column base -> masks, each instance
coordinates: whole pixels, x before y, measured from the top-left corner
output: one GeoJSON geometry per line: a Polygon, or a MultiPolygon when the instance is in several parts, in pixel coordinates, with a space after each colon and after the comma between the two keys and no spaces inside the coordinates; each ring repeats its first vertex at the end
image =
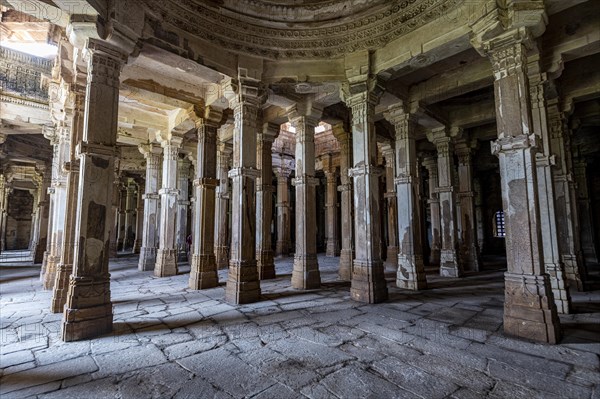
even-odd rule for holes
{"type": "Polygon", "coordinates": [[[54,290],[51,305],[51,313],[59,313],[63,312],[65,304],[67,300],[70,277],[73,269],[73,266],[69,264],[58,264],[57,269],[56,278],[54,286],[54,290]]]}
{"type": "Polygon", "coordinates": [[[141,250],[141,240],[135,240],[132,252],[134,254],[139,254],[141,250]]]}
{"type": "Polygon", "coordinates": [[[379,303],[388,300],[388,294],[387,283],[385,279],[383,262],[374,262],[353,260],[353,269],[351,285],[351,296],[353,300],[365,303],[379,303]]]}
{"type": "Polygon", "coordinates": [[[505,278],[504,332],[509,335],[540,342],[555,344],[560,340],[560,326],[554,302],[548,275],[527,275],[515,274],[506,272],[505,278]]]}
{"type": "Polygon", "coordinates": [[[349,249],[342,249],[340,253],[339,272],[338,276],[339,280],[346,281],[350,281],[352,277],[353,252],[353,251],[349,249]]]}
{"type": "Polygon", "coordinates": [[[337,240],[327,240],[326,247],[326,256],[329,257],[335,257],[339,256],[339,250],[337,240]]]}
{"type": "Polygon", "coordinates": [[[152,247],[142,247],[140,253],[139,261],[138,266],[138,270],[143,271],[150,271],[154,270],[156,263],[156,248],[152,247]]]}
{"type": "Polygon", "coordinates": [[[51,290],[54,288],[54,284],[56,279],[57,266],[60,261],[60,257],[53,255],[48,255],[46,261],[46,268],[45,273],[43,279],[43,290],[51,290]]]}
{"type": "Polygon", "coordinates": [[[430,255],[429,258],[429,264],[432,265],[440,265],[441,256],[441,252],[440,249],[431,249],[430,255]]]}
{"type": "Polygon", "coordinates": [[[296,255],[294,259],[291,282],[292,288],[302,290],[318,289],[321,285],[321,280],[317,257],[316,255],[304,255],[306,256],[296,255]]]}
{"type": "Polygon", "coordinates": [[[385,264],[388,266],[395,268],[393,269],[398,269],[398,254],[399,250],[397,246],[389,246],[387,247],[386,256],[386,260],[385,264]]]}
{"type": "Polygon", "coordinates": [[[261,291],[258,276],[256,264],[256,260],[244,261],[231,260],[229,264],[229,269],[228,278],[225,291],[225,300],[230,303],[237,304],[243,304],[257,302],[260,298],[261,291]]]}
{"type": "Polygon", "coordinates": [[[274,279],[276,276],[275,267],[273,259],[273,250],[263,250],[257,252],[257,265],[258,275],[260,280],[274,279]]]}
{"type": "Polygon", "coordinates": [[[178,271],[177,264],[177,250],[173,249],[166,250],[158,249],[156,257],[156,262],[154,270],[154,275],[157,277],[169,277],[177,275],[178,271]]]}
{"type": "Polygon", "coordinates": [[[569,288],[574,289],[578,291],[584,291],[584,286],[580,271],[581,270],[580,265],[583,265],[583,259],[575,255],[569,254],[562,256],[562,260],[564,265],[565,277],[569,288]]]}
{"type": "Polygon", "coordinates": [[[479,249],[474,246],[470,247],[462,247],[461,252],[462,261],[464,268],[464,270],[469,271],[476,272],[480,271],[481,267],[481,263],[479,255],[479,249]]]}
{"type": "Polygon", "coordinates": [[[109,244],[109,258],[117,258],[118,254],[117,247],[117,242],[115,241],[111,241],[109,244]]]}
{"type": "Polygon", "coordinates": [[[218,286],[218,275],[216,265],[216,260],[213,254],[204,255],[192,255],[190,276],[189,283],[189,287],[194,290],[198,290],[212,288],[218,286]]]}
{"type": "Polygon", "coordinates": [[[563,266],[560,264],[555,264],[553,263],[544,265],[546,273],[549,274],[550,284],[558,314],[569,314],[571,311],[571,300],[568,288],[565,279],[565,275],[563,271],[563,266]]]}
{"type": "Polygon", "coordinates": [[[228,268],[229,266],[229,248],[226,246],[216,246],[215,249],[216,265],[219,270],[228,268]]]}
{"type": "Polygon", "coordinates": [[[459,262],[455,251],[441,250],[440,255],[440,276],[445,277],[452,277],[456,278],[458,277],[462,277],[463,273],[462,267],[459,262]]]}
{"type": "Polygon", "coordinates": [[[87,278],[79,278],[73,277],[70,279],[67,303],[64,308],[64,314],[62,328],[62,337],[63,341],[68,342],[93,338],[103,335],[112,331],[113,316],[112,311],[112,304],[110,300],[110,275],[100,281],[87,278]]]}
{"type": "Polygon", "coordinates": [[[406,256],[401,254],[397,256],[398,267],[396,283],[398,288],[406,289],[415,291],[419,290],[423,290],[427,288],[427,284],[425,271],[422,256],[406,256]]]}

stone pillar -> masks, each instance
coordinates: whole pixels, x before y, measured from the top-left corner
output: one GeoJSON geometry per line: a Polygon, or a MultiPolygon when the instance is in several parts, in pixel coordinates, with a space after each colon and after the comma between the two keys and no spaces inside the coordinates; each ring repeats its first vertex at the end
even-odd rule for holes
{"type": "Polygon", "coordinates": [[[126,187],[126,198],[125,221],[125,232],[123,242],[123,250],[132,249],[135,241],[136,218],[137,196],[137,191],[134,182],[129,178],[126,187]]]}
{"type": "Polygon", "coordinates": [[[273,190],[272,179],[273,174],[272,163],[272,145],[275,138],[279,135],[280,125],[271,123],[264,123],[262,132],[258,134],[257,145],[257,167],[260,171],[260,176],[257,181],[256,206],[257,218],[257,228],[256,249],[257,263],[259,279],[263,280],[272,279],[276,277],[271,240],[272,210],[272,194],[273,190]]]}
{"type": "Polygon", "coordinates": [[[182,144],[183,138],[170,134],[162,136],[159,134],[157,137],[163,149],[162,187],[159,191],[161,202],[159,228],[159,245],[156,256],[156,261],[154,271],[155,277],[169,277],[178,274],[176,239],[176,230],[177,204],[180,192],[177,188],[177,165],[179,157],[179,150],[182,144]]]}
{"type": "Polygon", "coordinates": [[[139,254],[141,250],[143,233],[144,225],[144,204],[145,186],[145,182],[141,177],[135,180],[137,185],[136,210],[136,219],[135,238],[132,251],[133,254],[139,254]]]}
{"type": "Polygon", "coordinates": [[[35,168],[40,171],[41,179],[39,182],[39,205],[38,203],[39,211],[39,223],[37,237],[35,245],[32,251],[33,263],[36,264],[42,263],[44,259],[44,254],[48,244],[47,239],[50,209],[49,208],[50,203],[48,191],[51,180],[49,169],[43,165],[39,165],[35,168]]]}
{"type": "Polygon", "coordinates": [[[440,265],[441,236],[440,207],[438,189],[438,171],[437,160],[435,156],[425,157],[423,161],[423,166],[427,169],[428,173],[429,198],[427,201],[430,209],[431,227],[431,236],[429,264],[434,265],[440,265]]]}
{"type": "Polygon", "coordinates": [[[52,228],[49,233],[50,235],[50,252],[48,253],[46,267],[43,282],[43,288],[47,290],[53,289],[56,277],[57,267],[60,261],[64,238],[65,221],[66,217],[67,189],[67,174],[62,166],[69,161],[70,133],[70,128],[65,126],[57,129],[56,134],[53,138],[54,151],[53,162],[53,177],[51,187],[54,197],[54,204],[52,216],[52,228]]]}
{"type": "Polygon", "coordinates": [[[277,257],[285,257],[289,255],[291,244],[291,216],[290,214],[291,208],[289,196],[289,177],[292,171],[284,167],[280,167],[275,170],[275,172],[277,179],[277,201],[276,205],[277,211],[277,230],[276,253],[277,257]]]}
{"type": "Polygon", "coordinates": [[[461,260],[466,270],[471,271],[480,271],[481,266],[480,251],[478,246],[474,200],[473,181],[472,148],[470,143],[464,139],[460,139],[456,144],[455,149],[458,160],[458,177],[459,182],[458,199],[460,203],[460,213],[461,227],[459,240],[461,260]]]}
{"type": "Polygon", "coordinates": [[[591,200],[590,202],[587,172],[587,163],[585,159],[580,157],[574,160],[573,170],[574,174],[575,182],[577,189],[577,202],[579,217],[579,223],[582,251],[586,262],[594,263],[598,263],[598,257],[596,253],[594,231],[592,221],[591,200]]]}
{"type": "Polygon", "coordinates": [[[0,205],[1,209],[0,222],[0,250],[3,251],[6,249],[6,232],[8,209],[8,200],[10,193],[12,189],[9,182],[8,184],[2,174],[2,179],[0,187],[0,205]]]}
{"type": "Polygon", "coordinates": [[[259,177],[259,173],[256,168],[256,159],[257,149],[256,142],[259,126],[259,112],[266,99],[264,89],[259,81],[243,77],[240,81],[232,82],[232,86],[226,89],[230,103],[230,107],[234,109],[235,126],[233,136],[233,167],[228,174],[232,181],[232,191],[231,195],[232,209],[231,251],[228,276],[225,293],[225,297],[228,302],[239,304],[254,302],[260,298],[260,281],[258,277],[256,258],[256,228],[255,179],[259,177]]]}
{"type": "Polygon", "coordinates": [[[531,109],[533,131],[540,140],[540,146],[539,151],[536,155],[536,161],[541,238],[544,269],[549,275],[553,294],[558,313],[566,314],[570,312],[571,301],[565,277],[564,266],[560,257],[558,232],[555,208],[555,198],[554,181],[551,168],[554,161],[550,146],[551,142],[548,121],[546,98],[549,94],[544,87],[549,83],[546,79],[546,74],[539,74],[539,54],[530,54],[529,59],[529,64],[527,68],[530,91],[531,109]]]}
{"type": "Polygon", "coordinates": [[[425,289],[427,285],[422,253],[422,224],[419,203],[420,199],[418,170],[419,164],[416,152],[416,121],[401,104],[389,109],[385,116],[394,126],[396,138],[395,142],[396,162],[396,188],[398,208],[398,221],[399,243],[398,267],[396,283],[399,288],[414,290],[425,289]]]}
{"type": "Polygon", "coordinates": [[[344,281],[352,279],[352,265],[354,257],[353,224],[354,219],[353,214],[353,198],[352,181],[349,175],[349,170],[352,165],[352,138],[341,123],[333,127],[333,133],[340,145],[340,175],[341,185],[337,188],[341,193],[341,243],[339,273],[339,279],[344,281]]]}
{"type": "Polygon", "coordinates": [[[380,255],[381,251],[379,195],[379,177],[381,173],[377,165],[377,147],[374,120],[374,109],[378,99],[375,95],[361,84],[349,88],[351,95],[346,96],[345,102],[352,110],[353,168],[349,170],[349,175],[353,178],[354,196],[354,210],[355,258],[353,262],[351,289],[351,298],[357,301],[369,303],[378,303],[388,299],[388,292],[384,272],[384,267],[380,255]]]}
{"type": "Polygon", "coordinates": [[[77,152],[80,156],[80,170],[78,192],[74,253],[79,255],[74,257],[73,273],[70,280],[62,328],[62,337],[64,341],[80,340],[102,335],[112,330],[112,305],[110,297],[110,275],[108,269],[110,233],[111,228],[109,224],[112,201],[112,189],[114,178],[114,163],[118,116],[119,76],[126,57],[121,51],[105,42],[89,38],[85,50],[88,66],[83,140],[77,145],[77,152]]]}
{"type": "Polygon", "coordinates": [[[227,143],[220,143],[218,147],[217,158],[217,177],[219,184],[216,189],[216,198],[215,215],[216,219],[214,236],[215,238],[215,256],[218,269],[224,269],[228,267],[229,261],[229,192],[229,180],[228,175],[232,149],[227,143]]]}
{"type": "Polygon", "coordinates": [[[80,162],[77,158],[77,146],[81,141],[83,137],[84,123],[84,107],[85,95],[83,87],[76,86],[77,91],[73,93],[73,109],[70,141],[68,159],[64,169],[67,171],[67,179],[66,184],[67,194],[64,212],[66,216],[64,232],[64,241],[57,270],[51,305],[51,311],[54,313],[59,313],[63,311],[67,298],[69,286],[69,280],[73,271],[73,267],[75,255],[76,229],[76,219],[79,212],[78,208],[78,190],[79,182],[80,162]]]}
{"type": "Polygon", "coordinates": [[[146,161],[145,194],[143,195],[144,205],[142,241],[138,266],[139,271],[150,271],[154,269],[156,262],[156,254],[158,243],[159,213],[158,214],[160,197],[158,193],[159,189],[159,178],[160,155],[161,151],[160,147],[152,144],[139,145],[138,149],[145,156],[146,161]]]}
{"type": "Polygon", "coordinates": [[[196,170],[195,191],[195,199],[193,251],[189,284],[190,288],[195,290],[211,288],[218,285],[218,277],[214,246],[215,206],[215,191],[218,184],[217,175],[217,131],[220,125],[222,114],[209,108],[206,112],[205,118],[200,120],[198,124],[198,146],[197,150],[198,158],[196,170]]]}
{"type": "Polygon", "coordinates": [[[123,251],[124,247],[126,232],[125,225],[127,202],[127,185],[120,181],[119,184],[119,202],[117,222],[117,251],[123,251]]]}
{"type": "Polygon", "coordinates": [[[40,191],[38,187],[34,189],[28,190],[31,195],[32,195],[33,199],[33,204],[31,216],[32,217],[30,233],[30,238],[28,246],[28,250],[30,251],[34,248],[36,239],[38,233],[39,217],[39,207],[38,207],[40,191]]]}
{"type": "Polygon", "coordinates": [[[453,182],[454,182],[454,158],[452,138],[446,128],[440,128],[432,131],[428,133],[428,139],[436,146],[437,152],[438,174],[438,191],[440,206],[441,241],[440,258],[440,275],[447,277],[461,277],[463,273],[463,267],[458,252],[456,205],[453,182]]]}
{"type": "Polygon", "coordinates": [[[558,243],[567,282],[571,289],[584,290],[583,278],[586,274],[586,267],[581,248],[581,239],[578,227],[577,190],[573,175],[572,151],[569,132],[566,123],[566,117],[558,109],[559,98],[548,101],[548,113],[550,133],[550,148],[555,158],[555,162],[552,169],[554,178],[555,192],[555,201],[558,235],[558,243]]]}
{"type": "Polygon", "coordinates": [[[335,166],[333,164],[333,158],[330,153],[323,158],[323,166],[326,179],[326,257],[334,257],[339,256],[338,221],[337,218],[338,209],[337,198],[337,174],[335,166]]]}
{"type": "MultiPolygon", "coordinates": [[[[42,255],[42,264],[40,272],[40,280],[43,284],[44,277],[46,273],[47,266],[51,248],[51,236],[53,220],[53,216],[55,205],[55,200],[54,189],[51,187],[54,170],[50,164],[47,168],[47,173],[45,173],[45,180],[47,179],[46,185],[47,189],[48,207],[48,220],[46,232],[46,238],[44,251],[42,255]]],[[[4,225],[7,222],[3,221],[4,225]]]]}
{"type": "Polygon", "coordinates": [[[118,234],[120,209],[120,197],[121,183],[119,171],[119,159],[115,158],[114,174],[112,194],[112,199],[110,216],[108,222],[112,230],[110,235],[109,250],[109,258],[118,258],[118,234]]]}
{"type": "Polygon", "coordinates": [[[176,231],[177,232],[176,241],[178,252],[178,260],[187,260],[187,245],[186,245],[188,226],[188,214],[190,205],[189,196],[190,161],[186,158],[178,159],[177,189],[178,188],[180,194],[177,208],[176,231]]]}
{"type": "Polygon", "coordinates": [[[295,150],[295,172],[296,176],[293,182],[296,192],[296,215],[295,219],[296,235],[296,245],[292,275],[292,288],[305,290],[319,288],[321,284],[320,274],[317,257],[316,232],[317,223],[316,218],[316,186],[319,180],[315,178],[315,155],[314,132],[319,120],[309,116],[301,115],[295,115],[290,121],[295,130],[296,145],[295,150]]]}
{"type": "Polygon", "coordinates": [[[507,271],[505,277],[504,329],[507,334],[543,342],[555,343],[559,340],[560,328],[549,277],[544,270],[541,247],[536,158],[535,154],[539,144],[537,136],[533,133],[527,75],[527,45],[532,45],[528,34],[523,28],[508,33],[483,45],[484,52],[490,57],[495,78],[494,83],[497,113],[498,140],[492,144],[492,152],[499,157],[502,191],[506,228],[507,271]]]}
{"type": "Polygon", "coordinates": [[[483,214],[482,203],[482,198],[481,183],[479,178],[473,178],[473,188],[475,195],[474,200],[475,212],[476,228],[477,232],[476,234],[478,245],[479,250],[481,255],[483,252],[484,244],[485,240],[484,239],[485,235],[484,230],[483,214]]]}
{"type": "Polygon", "coordinates": [[[385,177],[386,191],[384,195],[387,207],[387,225],[388,239],[386,255],[386,264],[396,270],[398,266],[398,222],[397,199],[395,183],[395,174],[396,170],[395,163],[395,152],[391,145],[385,145],[382,151],[385,163],[385,177]]]}

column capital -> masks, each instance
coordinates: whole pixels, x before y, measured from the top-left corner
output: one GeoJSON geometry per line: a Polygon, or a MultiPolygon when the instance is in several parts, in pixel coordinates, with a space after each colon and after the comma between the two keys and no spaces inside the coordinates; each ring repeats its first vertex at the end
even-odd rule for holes
{"type": "Polygon", "coordinates": [[[264,123],[263,124],[263,128],[261,133],[259,133],[260,135],[260,139],[264,142],[268,142],[272,143],[278,136],[280,132],[281,128],[281,125],[279,124],[274,123],[270,122],[266,122],[264,123]]]}
{"type": "Polygon", "coordinates": [[[512,152],[520,150],[531,149],[535,150],[540,147],[540,138],[535,134],[530,135],[510,136],[507,137],[497,139],[499,140],[491,142],[491,151],[493,155],[497,155],[501,153],[512,152]]]}
{"type": "Polygon", "coordinates": [[[395,132],[396,140],[414,139],[416,135],[416,129],[417,125],[416,120],[403,102],[401,102],[388,108],[388,109],[384,114],[384,118],[394,126],[395,132]]]}

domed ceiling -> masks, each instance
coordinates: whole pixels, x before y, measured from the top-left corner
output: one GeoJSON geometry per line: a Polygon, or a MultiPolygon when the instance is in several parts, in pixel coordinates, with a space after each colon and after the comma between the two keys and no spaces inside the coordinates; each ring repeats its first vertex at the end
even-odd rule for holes
{"type": "Polygon", "coordinates": [[[231,51],[249,54],[271,59],[296,59],[341,57],[346,53],[364,49],[375,49],[445,14],[464,0],[281,0],[277,1],[261,0],[146,0],[152,11],[157,12],[164,21],[195,36],[231,51]]]}

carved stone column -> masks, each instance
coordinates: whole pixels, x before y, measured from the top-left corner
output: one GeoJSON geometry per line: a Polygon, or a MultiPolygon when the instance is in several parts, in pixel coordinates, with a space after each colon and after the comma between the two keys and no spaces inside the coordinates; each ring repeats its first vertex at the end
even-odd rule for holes
{"type": "Polygon", "coordinates": [[[385,162],[385,177],[386,191],[383,197],[386,199],[387,209],[387,223],[388,239],[386,257],[386,264],[387,264],[397,270],[398,264],[398,255],[399,251],[398,246],[398,222],[397,199],[395,183],[395,175],[396,171],[395,162],[395,151],[391,146],[387,145],[382,151],[385,162]]]}
{"type": "Polygon", "coordinates": [[[290,121],[295,130],[296,143],[295,152],[295,158],[296,164],[295,168],[296,176],[293,182],[296,192],[296,216],[295,220],[296,230],[296,246],[292,276],[292,287],[296,289],[315,289],[320,287],[321,281],[317,258],[316,231],[316,186],[319,180],[315,178],[315,157],[314,130],[318,123],[317,119],[302,115],[295,115],[290,121]]]}
{"type": "Polygon", "coordinates": [[[584,158],[578,157],[574,162],[573,169],[577,191],[577,202],[579,214],[579,224],[581,240],[581,245],[584,257],[586,262],[594,263],[598,263],[598,256],[596,252],[595,243],[594,231],[592,223],[592,217],[591,204],[589,192],[587,173],[587,162],[584,158]]]}
{"type": "Polygon", "coordinates": [[[127,184],[120,180],[119,185],[119,202],[117,222],[117,251],[124,251],[124,246],[126,233],[125,222],[126,218],[127,200],[127,184]]]}
{"type": "Polygon", "coordinates": [[[334,165],[332,156],[330,154],[323,157],[323,166],[326,179],[326,257],[334,257],[339,256],[339,247],[338,230],[337,211],[338,207],[337,200],[337,173],[334,165]]]}
{"type": "Polygon", "coordinates": [[[349,175],[349,170],[352,166],[352,138],[341,123],[333,127],[333,133],[340,145],[340,175],[341,185],[337,188],[341,193],[341,243],[339,273],[339,279],[346,281],[351,279],[352,275],[352,265],[354,257],[353,224],[354,220],[353,213],[353,199],[352,180],[349,175]]]}
{"type": "Polygon", "coordinates": [[[474,199],[475,213],[476,227],[477,231],[476,235],[480,254],[483,253],[484,244],[485,240],[484,239],[485,235],[484,230],[484,225],[482,203],[482,194],[481,183],[479,178],[474,178],[473,183],[473,188],[475,195],[474,199]]]}
{"type": "Polygon", "coordinates": [[[8,198],[12,189],[9,182],[8,184],[2,174],[2,179],[0,189],[0,205],[1,209],[0,222],[0,250],[3,251],[6,249],[6,232],[8,209],[8,198]]]}
{"type": "Polygon", "coordinates": [[[58,264],[51,305],[51,311],[54,313],[59,313],[63,311],[67,298],[69,282],[73,269],[75,255],[76,229],[76,220],[78,213],[78,190],[79,182],[80,162],[77,158],[77,146],[81,141],[83,137],[84,125],[84,106],[85,94],[83,87],[77,87],[78,90],[72,94],[73,98],[73,108],[70,143],[69,148],[68,161],[65,166],[67,173],[67,183],[66,181],[67,194],[65,206],[65,215],[64,242],[62,248],[60,262],[58,264]]]}
{"type": "Polygon", "coordinates": [[[438,174],[438,192],[440,204],[441,234],[440,267],[440,275],[447,277],[460,277],[463,273],[463,268],[458,253],[456,203],[453,183],[454,181],[454,159],[452,139],[445,127],[428,133],[428,139],[436,146],[437,152],[438,174]]]}
{"type": "Polygon", "coordinates": [[[240,82],[235,82],[233,87],[227,89],[230,105],[234,110],[235,125],[233,137],[233,167],[229,173],[232,183],[232,215],[231,252],[225,297],[228,302],[239,304],[254,302],[258,300],[261,294],[256,261],[256,230],[255,179],[259,177],[259,173],[256,168],[256,140],[259,127],[259,112],[265,100],[264,88],[260,82],[249,78],[242,78],[240,82]]]}
{"type": "Polygon", "coordinates": [[[354,198],[354,213],[355,253],[353,264],[351,287],[351,297],[355,300],[368,303],[378,303],[388,299],[388,292],[384,272],[384,267],[380,255],[381,236],[380,231],[379,186],[379,177],[381,173],[377,165],[377,149],[374,119],[374,109],[378,99],[369,89],[360,84],[349,88],[351,95],[347,95],[345,99],[346,104],[351,108],[352,116],[353,162],[353,168],[348,171],[353,178],[354,198]]]}
{"type": "Polygon", "coordinates": [[[554,181],[551,168],[554,161],[550,146],[551,144],[546,103],[547,92],[545,87],[548,83],[545,74],[539,73],[539,54],[529,54],[529,64],[527,68],[530,91],[531,109],[533,132],[539,137],[540,146],[539,151],[536,155],[536,162],[542,251],[542,257],[545,271],[549,274],[553,294],[558,313],[570,313],[571,301],[565,277],[564,266],[561,261],[555,206],[555,198],[554,181]]]}
{"type": "Polygon", "coordinates": [[[280,125],[271,123],[264,123],[261,133],[258,134],[257,145],[257,167],[260,171],[260,176],[257,181],[256,207],[257,217],[257,226],[256,249],[257,263],[259,279],[263,280],[272,279],[276,277],[271,240],[272,210],[272,193],[274,189],[272,183],[273,170],[272,165],[272,145],[280,130],[280,125]]]}
{"type": "Polygon", "coordinates": [[[495,78],[495,89],[497,113],[498,140],[492,145],[492,150],[499,158],[503,201],[506,229],[506,247],[508,271],[505,275],[504,331],[508,334],[544,342],[555,343],[559,340],[560,328],[549,277],[544,270],[541,244],[536,159],[535,154],[539,145],[538,137],[533,133],[527,75],[527,45],[531,45],[530,38],[525,29],[518,29],[484,44],[484,51],[490,57],[495,78]]]}
{"type": "Polygon", "coordinates": [[[550,133],[550,147],[556,161],[553,167],[553,173],[555,189],[555,201],[558,235],[558,243],[567,282],[571,289],[584,290],[584,285],[583,279],[586,274],[586,267],[581,248],[581,239],[578,224],[577,190],[573,173],[572,152],[569,132],[566,123],[566,118],[559,110],[558,106],[559,100],[558,98],[548,101],[548,113],[550,133]]]}
{"type": "Polygon", "coordinates": [[[422,224],[420,215],[419,194],[418,161],[416,151],[416,122],[402,105],[398,105],[391,108],[385,115],[386,119],[394,125],[396,138],[395,142],[396,162],[396,177],[395,182],[398,207],[398,218],[399,246],[397,278],[396,283],[398,287],[413,290],[425,289],[427,285],[422,253],[422,224]]]}
{"type": "Polygon", "coordinates": [[[458,170],[459,184],[458,197],[460,204],[460,212],[461,228],[459,240],[460,250],[460,255],[465,269],[471,271],[479,271],[481,267],[480,254],[477,238],[476,221],[474,201],[473,180],[472,151],[471,145],[465,139],[461,139],[456,143],[455,150],[458,157],[458,170]]]}
{"type": "Polygon", "coordinates": [[[216,198],[215,215],[216,219],[215,228],[215,252],[217,267],[219,269],[224,269],[228,267],[229,263],[229,181],[228,175],[232,149],[229,144],[219,142],[217,156],[217,178],[219,183],[216,189],[216,198]]]}
{"type": "Polygon", "coordinates": [[[119,170],[120,159],[115,157],[114,168],[114,176],[112,193],[112,206],[108,222],[111,227],[111,230],[109,246],[109,258],[118,258],[118,233],[120,208],[120,194],[121,184],[119,170]]]}
{"type": "Polygon", "coordinates": [[[57,129],[54,137],[53,176],[51,187],[54,197],[55,204],[52,215],[52,228],[49,233],[50,235],[50,251],[46,259],[47,260],[43,282],[43,288],[49,290],[53,288],[55,283],[57,268],[61,255],[64,240],[64,236],[66,213],[65,205],[67,202],[67,174],[62,166],[69,161],[70,133],[70,128],[65,126],[57,129]]]}
{"type": "Polygon", "coordinates": [[[159,191],[161,202],[159,228],[159,246],[157,252],[154,273],[155,277],[167,277],[176,275],[178,273],[176,239],[176,230],[177,204],[180,192],[177,188],[177,165],[179,157],[179,150],[182,144],[183,138],[173,135],[166,135],[164,136],[156,135],[163,149],[163,158],[162,187],[159,191]]]}
{"type": "MultiPolygon", "coordinates": [[[[33,199],[33,204],[31,216],[31,222],[30,237],[28,247],[29,252],[34,248],[38,232],[39,222],[39,209],[38,205],[39,201],[39,188],[37,188],[28,190],[31,195],[32,195],[33,199]]],[[[36,184],[35,182],[32,183],[36,184]]]]}
{"type": "Polygon", "coordinates": [[[144,203],[145,185],[145,181],[141,178],[137,178],[136,181],[137,186],[136,209],[136,219],[135,238],[132,251],[133,254],[139,254],[141,250],[144,224],[144,203]]]}
{"type": "Polygon", "coordinates": [[[34,248],[32,250],[33,263],[36,264],[42,263],[44,259],[44,254],[47,247],[47,239],[50,209],[49,208],[50,203],[48,191],[51,181],[49,169],[43,165],[37,165],[35,169],[39,171],[41,179],[39,181],[39,201],[38,206],[39,222],[37,236],[34,248]]]}
{"type": "Polygon", "coordinates": [[[156,252],[158,247],[159,209],[159,203],[160,197],[158,193],[159,189],[159,171],[161,147],[150,144],[138,146],[140,151],[144,156],[146,160],[145,194],[143,195],[144,203],[142,242],[138,267],[139,271],[153,271],[156,263],[156,252]]]}
{"type": "Polygon", "coordinates": [[[429,177],[428,181],[429,189],[429,198],[427,201],[430,209],[431,227],[431,236],[429,264],[434,265],[440,265],[441,235],[440,208],[438,189],[438,171],[437,160],[435,156],[425,157],[423,161],[423,166],[427,169],[429,177]]]}
{"type": "Polygon", "coordinates": [[[277,230],[276,253],[277,257],[285,257],[289,255],[291,244],[291,219],[290,212],[291,208],[289,196],[289,177],[292,171],[284,167],[280,167],[275,170],[275,172],[277,179],[277,201],[276,205],[277,211],[277,230]]]}
{"type": "Polygon", "coordinates": [[[195,188],[195,207],[193,247],[189,285],[191,289],[204,289],[218,286],[218,277],[214,246],[215,206],[215,191],[218,184],[217,175],[217,131],[220,125],[222,114],[216,110],[208,108],[203,119],[198,122],[198,145],[197,149],[198,159],[194,184],[195,188]]]}
{"type": "Polygon", "coordinates": [[[176,230],[177,234],[176,239],[179,260],[187,260],[187,245],[186,245],[188,226],[188,214],[190,205],[189,196],[189,187],[190,161],[186,158],[178,159],[177,187],[179,191],[179,197],[177,209],[176,230]]]}
{"type": "Polygon", "coordinates": [[[73,272],[70,279],[67,301],[64,310],[62,337],[65,342],[90,338],[112,331],[112,304],[110,298],[110,275],[108,269],[110,232],[111,228],[109,224],[112,201],[112,187],[114,179],[114,162],[118,117],[119,76],[126,57],[122,52],[107,43],[93,39],[88,39],[85,51],[88,67],[83,140],[76,146],[80,159],[80,170],[78,190],[78,214],[76,219],[75,242],[73,272]]]}
{"type": "Polygon", "coordinates": [[[128,179],[126,187],[126,198],[125,221],[125,236],[123,242],[123,250],[132,249],[135,241],[136,218],[137,196],[137,189],[132,179],[128,179]]]}

